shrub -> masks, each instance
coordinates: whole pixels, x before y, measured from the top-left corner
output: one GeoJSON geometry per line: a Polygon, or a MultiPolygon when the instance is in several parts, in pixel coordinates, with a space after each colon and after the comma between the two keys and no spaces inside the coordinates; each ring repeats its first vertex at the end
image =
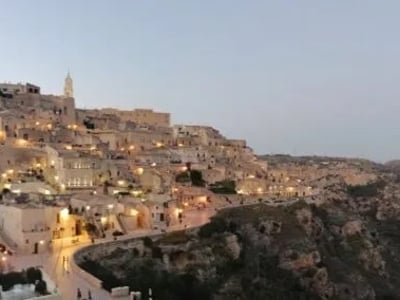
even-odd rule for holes
{"type": "Polygon", "coordinates": [[[191,170],[190,173],[190,178],[193,186],[204,187],[205,185],[205,181],[203,179],[201,171],[197,170],[191,170]]]}
{"type": "Polygon", "coordinates": [[[81,268],[90,273],[94,276],[101,280],[103,288],[109,291],[113,288],[119,286],[121,286],[121,282],[115,276],[112,272],[100,265],[99,263],[89,259],[88,259],[79,264],[81,268]]]}
{"type": "Polygon", "coordinates": [[[350,196],[357,197],[378,197],[381,191],[385,186],[386,184],[385,182],[380,180],[372,183],[370,183],[363,185],[347,186],[347,191],[350,196]]]}
{"type": "Polygon", "coordinates": [[[94,224],[90,223],[86,223],[85,227],[86,231],[90,234],[95,234],[97,230],[96,226],[94,224]]]}
{"type": "Polygon", "coordinates": [[[35,285],[35,292],[40,293],[38,294],[43,295],[47,294],[47,285],[45,281],[43,280],[39,280],[35,285]]]}
{"type": "Polygon", "coordinates": [[[163,255],[162,251],[160,247],[156,246],[157,247],[153,247],[152,250],[152,258],[158,259],[162,259],[163,255]]]}
{"type": "Polygon", "coordinates": [[[4,288],[2,289],[6,291],[10,289],[15,285],[18,284],[26,284],[27,282],[26,278],[24,273],[20,272],[9,272],[11,273],[1,274],[0,277],[0,285],[4,288]]]}
{"type": "Polygon", "coordinates": [[[212,236],[213,234],[218,233],[222,233],[228,230],[228,225],[224,219],[216,217],[217,218],[214,218],[208,223],[202,226],[199,231],[198,234],[201,238],[208,238],[212,236]]]}
{"type": "Polygon", "coordinates": [[[153,244],[153,243],[152,239],[148,237],[144,237],[143,240],[143,242],[145,247],[152,248],[153,244]]]}
{"type": "Polygon", "coordinates": [[[211,185],[210,188],[211,191],[217,194],[236,194],[236,182],[232,180],[225,180],[223,181],[217,182],[211,185]]]}
{"type": "Polygon", "coordinates": [[[34,284],[37,280],[38,281],[42,280],[42,274],[40,270],[36,268],[31,267],[26,270],[26,276],[28,283],[34,284]]]}
{"type": "Polygon", "coordinates": [[[124,234],[124,233],[120,231],[117,230],[112,233],[112,234],[114,237],[119,236],[125,235],[124,234]]]}
{"type": "Polygon", "coordinates": [[[189,172],[183,172],[178,174],[177,174],[175,178],[175,181],[181,183],[186,183],[190,182],[190,179],[189,172]]]}
{"type": "Polygon", "coordinates": [[[138,249],[137,248],[133,248],[132,253],[134,257],[138,257],[139,255],[140,254],[138,249]]]}

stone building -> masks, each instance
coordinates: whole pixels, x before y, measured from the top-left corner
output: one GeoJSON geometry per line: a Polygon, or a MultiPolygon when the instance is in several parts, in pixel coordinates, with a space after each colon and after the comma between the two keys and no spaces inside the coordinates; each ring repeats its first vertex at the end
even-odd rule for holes
{"type": "Polygon", "coordinates": [[[87,189],[94,186],[100,169],[100,161],[98,157],[82,151],[78,151],[68,147],[64,148],[56,146],[46,146],[47,155],[48,163],[47,161],[48,168],[46,174],[47,179],[51,182],[57,185],[62,189],[87,189]]]}
{"type": "Polygon", "coordinates": [[[61,206],[48,206],[44,204],[28,200],[27,202],[15,203],[7,205],[0,205],[0,234],[9,241],[11,242],[12,246],[16,248],[16,251],[27,254],[48,252],[52,240],[63,237],[70,237],[82,234],[81,222],[69,216],[67,209],[61,206]]]}

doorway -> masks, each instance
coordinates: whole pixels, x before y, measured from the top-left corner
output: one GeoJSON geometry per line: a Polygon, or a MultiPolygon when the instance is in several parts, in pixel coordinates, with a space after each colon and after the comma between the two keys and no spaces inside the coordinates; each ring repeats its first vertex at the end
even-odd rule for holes
{"type": "Polygon", "coordinates": [[[39,244],[36,242],[34,245],[34,254],[38,254],[38,248],[39,244]]]}
{"type": "Polygon", "coordinates": [[[80,235],[82,234],[82,225],[81,220],[76,220],[75,229],[75,235],[79,236],[80,235]]]}

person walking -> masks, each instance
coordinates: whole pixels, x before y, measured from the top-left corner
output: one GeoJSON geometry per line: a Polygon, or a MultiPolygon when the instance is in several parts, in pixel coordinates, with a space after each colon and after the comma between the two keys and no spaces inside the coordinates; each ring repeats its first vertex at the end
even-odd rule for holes
{"type": "Polygon", "coordinates": [[[92,300],[92,297],[90,289],[88,291],[88,300],[92,300]]]}
{"type": "Polygon", "coordinates": [[[82,298],[82,294],[80,289],[78,287],[77,292],[77,299],[80,300],[82,298]]]}

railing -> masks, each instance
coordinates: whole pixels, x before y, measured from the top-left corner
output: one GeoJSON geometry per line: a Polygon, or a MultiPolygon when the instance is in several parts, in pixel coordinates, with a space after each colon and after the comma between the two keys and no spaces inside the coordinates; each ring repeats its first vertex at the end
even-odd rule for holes
{"type": "Polygon", "coordinates": [[[48,227],[44,228],[36,229],[26,230],[22,230],[23,233],[30,233],[45,232],[50,231],[50,228],[48,227]]]}

